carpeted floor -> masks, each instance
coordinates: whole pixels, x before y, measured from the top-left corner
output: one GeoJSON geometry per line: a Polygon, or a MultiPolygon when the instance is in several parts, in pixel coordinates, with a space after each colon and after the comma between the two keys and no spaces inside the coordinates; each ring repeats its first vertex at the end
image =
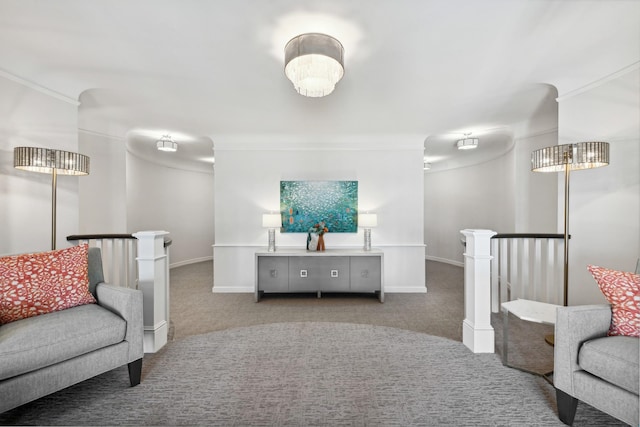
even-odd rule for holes
{"type": "MultiPolygon", "coordinates": [[[[459,342],[416,332],[380,326],[322,322],[280,323],[237,328],[179,339],[167,346],[146,365],[143,381],[138,387],[128,388],[126,369],[118,369],[0,416],[1,424],[96,425],[199,425],[222,426],[496,426],[562,426],[556,415],[553,388],[541,378],[503,367],[496,354],[472,354],[459,342]]],[[[611,418],[586,406],[577,414],[575,426],[594,426],[615,425],[611,418]]]]}
{"type": "MultiPolygon", "coordinates": [[[[470,425],[558,426],[553,387],[539,377],[502,366],[500,354],[472,354],[460,341],[463,316],[462,268],[427,261],[427,294],[388,294],[383,305],[372,296],[332,295],[319,299],[307,295],[269,296],[259,303],[253,302],[253,294],[211,294],[212,270],[211,262],[171,269],[172,340],[158,353],[145,356],[141,385],[129,388],[126,366],[0,415],[0,425],[210,425],[233,426],[421,426],[470,425]]],[[[549,328],[510,320],[510,360],[544,372],[553,362],[553,350],[542,341],[549,328]]],[[[574,426],[622,426],[620,422],[580,402],[574,426]]],[[[498,352],[501,344],[501,316],[493,316],[498,352]]]]}

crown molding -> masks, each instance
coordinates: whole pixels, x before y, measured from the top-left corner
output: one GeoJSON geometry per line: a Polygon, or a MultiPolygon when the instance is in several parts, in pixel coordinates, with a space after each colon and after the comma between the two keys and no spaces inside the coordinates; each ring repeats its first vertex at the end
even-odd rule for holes
{"type": "Polygon", "coordinates": [[[268,151],[383,151],[389,150],[400,151],[423,150],[424,135],[405,134],[401,135],[320,135],[316,136],[302,135],[286,135],[219,135],[211,138],[214,142],[214,150],[245,151],[263,150],[268,151]]]}
{"type": "Polygon", "coordinates": [[[68,96],[60,93],[31,81],[25,79],[17,76],[6,71],[7,70],[0,69],[0,76],[29,88],[46,95],[57,99],[69,104],[76,106],[80,105],[79,101],[68,96]]]}
{"type": "Polygon", "coordinates": [[[123,136],[118,136],[109,134],[102,132],[90,130],[88,129],[78,128],[78,132],[81,133],[89,135],[95,136],[122,141],[126,141],[126,138],[123,136]]]}
{"type": "Polygon", "coordinates": [[[562,95],[557,97],[556,100],[559,103],[567,99],[588,91],[603,85],[610,81],[611,81],[626,74],[635,70],[640,69],[640,60],[628,66],[623,68],[618,71],[601,78],[593,82],[579,88],[570,91],[562,95]]]}

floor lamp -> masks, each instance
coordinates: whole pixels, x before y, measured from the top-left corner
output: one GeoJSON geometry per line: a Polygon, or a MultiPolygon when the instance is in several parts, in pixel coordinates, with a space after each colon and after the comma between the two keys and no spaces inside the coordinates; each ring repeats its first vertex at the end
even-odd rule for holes
{"type": "Polygon", "coordinates": [[[569,245],[569,179],[571,171],[601,167],[609,164],[609,142],[579,142],[570,144],[557,145],[533,151],[531,157],[531,170],[537,172],[564,172],[565,179],[564,196],[564,291],[563,305],[568,306],[568,267],[569,245]]]}
{"type": "Polygon", "coordinates": [[[35,147],[16,147],[14,150],[14,168],[35,172],[52,174],[52,209],[51,213],[52,223],[51,248],[53,251],[56,247],[56,205],[57,175],[88,175],[90,168],[90,161],[89,157],[81,154],[59,150],[35,147]]]}

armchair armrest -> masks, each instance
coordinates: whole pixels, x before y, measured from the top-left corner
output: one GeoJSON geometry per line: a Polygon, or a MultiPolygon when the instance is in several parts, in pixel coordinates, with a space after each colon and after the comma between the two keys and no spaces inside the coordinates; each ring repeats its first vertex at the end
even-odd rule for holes
{"type": "Polygon", "coordinates": [[[143,321],[143,297],[141,291],[128,288],[115,286],[102,282],[97,285],[96,290],[98,304],[123,318],[127,323],[125,339],[129,344],[129,363],[144,357],[143,345],[144,330],[143,321]]]}
{"type": "Polygon", "coordinates": [[[584,305],[580,306],[558,307],[555,328],[554,367],[554,387],[573,396],[573,373],[581,369],[578,363],[578,354],[581,346],[584,342],[594,338],[606,336],[610,326],[612,313],[610,305],[584,305]]]}

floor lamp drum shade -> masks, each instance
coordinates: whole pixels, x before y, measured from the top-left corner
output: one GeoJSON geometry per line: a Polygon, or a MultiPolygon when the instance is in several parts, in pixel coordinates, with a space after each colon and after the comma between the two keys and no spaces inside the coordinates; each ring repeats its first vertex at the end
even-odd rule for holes
{"type": "Polygon", "coordinates": [[[14,167],[18,169],[42,173],[51,173],[55,170],[58,175],[88,175],[90,171],[90,161],[89,157],[78,153],[37,147],[16,147],[14,150],[14,167]]]}
{"type": "Polygon", "coordinates": [[[609,143],[605,142],[580,142],[553,146],[533,151],[531,157],[531,170],[535,172],[564,172],[565,181],[564,196],[564,300],[564,305],[568,306],[568,271],[569,237],[569,179],[571,170],[579,170],[595,168],[605,166],[609,164],[609,143]]]}
{"type": "Polygon", "coordinates": [[[90,171],[90,160],[88,156],[77,153],[59,150],[36,147],[14,147],[14,168],[34,172],[52,174],[52,222],[51,245],[52,250],[56,248],[56,207],[57,175],[70,175],[75,176],[88,175],[90,171]]]}
{"type": "Polygon", "coordinates": [[[581,142],[579,143],[558,145],[537,150],[532,153],[532,171],[541,172],[563,172],[567,166],[571,170],[590,169],[605,166],[609,164],[609,143],[605,142],[581,142]]]}
{"type": "Polygon", "coordinates": [[[306,33],[295,37],[288,42],[285,47],[285,74],[292,83],[299,94],[309,97],[323,97],[333,92],[335,85],[344,76],[344,50],[342,44],[336,39],[325,34],[317,33],[306,33]]]}

